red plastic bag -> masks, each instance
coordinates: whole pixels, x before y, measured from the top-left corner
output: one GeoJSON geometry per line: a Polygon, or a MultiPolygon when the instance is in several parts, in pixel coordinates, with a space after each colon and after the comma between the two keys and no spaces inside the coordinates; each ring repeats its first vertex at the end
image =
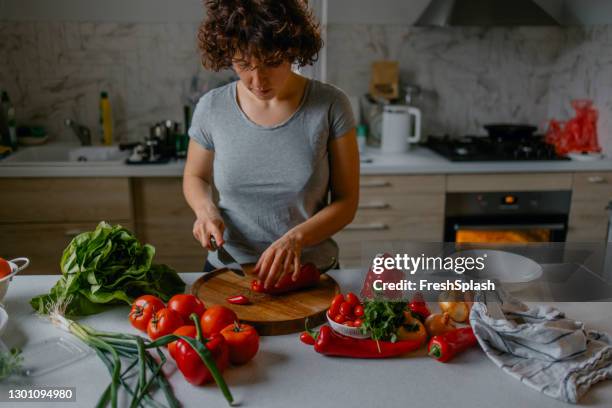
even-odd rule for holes
{"type": "Polygon", "coordinates": [[[562,155],[569,153],[593,153],[600,152],[601,148],[598,143],[597,128],[598,111],[594,108],[592,100],[573,100],[572,105],[576,113],[575,117],[564,123],[554,119],[549,122],[549,128],[547,132],[545,141],[555,146],[556,153],[562,155]]]}

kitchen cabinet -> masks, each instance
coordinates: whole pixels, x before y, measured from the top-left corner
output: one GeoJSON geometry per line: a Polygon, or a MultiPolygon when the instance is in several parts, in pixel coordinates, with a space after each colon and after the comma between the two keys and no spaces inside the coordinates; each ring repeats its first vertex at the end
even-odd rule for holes
{"type": "Polygon", "coordinates": [[[594,172],[592,173],[575,173],[573,179],[573,188],[570,213],[569,218],[569,226],[567,240],[569,242],[601,242],[606,239],[608,223],[608,216],[606,207],[612,199],[612,173],[608,172],[594,172]]]}
{"type": "Polygon", "coordinates": [[[362,176],[360,183],[360,201],[356,215],[352,223],[334,236],[340,248],[339,260],[342,267],[360,267],[362,255],[362,245],[374,246],[385,242],[396,241],[429,242],[441,241],[443,234],[445,191],[445,175],[405,176],[362,176]]]}
{"type": "Polygon", "coordinates": [[[193,238],[192,229],[195,218],[193,212],[186,202],[182,190],[182,178],[137,178],[133,182],[134,212],[135,216],[136,234],[141,241],[151,244],[156,248],[155,263],[164,263],[179,271],[202,271],[206,257],[206,250],[193,238]]]}
{"type": "Polygon", "coordinates": [[[9,259],[26,255],[31,261],[31,265],[22,273],[33,274],[60,273],[59,263],[63,250],[73,237],[84,231],[93,230],[101,220],[124,225],[129,228],[133,228],[132,217],[132,205],[130,191],[130,182],[128,178],[8,178],[0,180],[0,191],[8,193],[2,195],[2,202],[0,206],[0,245],[2,256],[9,259]]]}
{"type": "Polygon", "coordinates": [[[506,173],[504,174],[491,174],[475,175],[459,174],[447,175],[446,191],[451,192],[483,192],[516,191],[540,191],[544,190],[548,191],[571,190],[572,186],[572,173],[524,173],[518,174],[506,173]]]}

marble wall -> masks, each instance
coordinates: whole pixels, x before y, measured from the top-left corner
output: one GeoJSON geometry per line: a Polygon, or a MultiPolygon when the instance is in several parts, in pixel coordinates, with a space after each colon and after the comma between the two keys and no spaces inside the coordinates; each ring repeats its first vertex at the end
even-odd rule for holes
{"type": "Polygon", "coordinates": [[[328,30],[328,79],[353,95],[360,95],[367,91],[371,62],[377,59],[392,59],[400,61],[402,82],[419,84],[425,90],[418,103],[424,111],[424,132],[434,134],[482,134],[482,124],[493,122],[523,122],[536,124],[544,130],[550,117],[567,118],[571,113],[570,100],[578,98],[592,98],[599,109],[601,119],[599,124],[600,142],[612,154],[612,131],[610,119],[612,111],[612,47],[612,26],[557,28],[419,28],[408,25],[356,24],[330,24],[328,30]]]}
{"type": "Polygon", "coordinates": [[[183,120],[182,106],[195,100],[208,88],[227,80],[230,74],[205,72],[200,64],[196,46],[197,22],[165,23],[56,22],[0,22],[0,88],[7,90],[16,108],[18,122],[45,125],[56,140],[77,140],[63,125],[64,118],[72,118],[90,127],[94,132],[98,131],[98,97],[103,90],[109,93],[113,110],[116,136],[121,140],[138,140],[147,135],[149,126],[163,119],[183,120]]]}

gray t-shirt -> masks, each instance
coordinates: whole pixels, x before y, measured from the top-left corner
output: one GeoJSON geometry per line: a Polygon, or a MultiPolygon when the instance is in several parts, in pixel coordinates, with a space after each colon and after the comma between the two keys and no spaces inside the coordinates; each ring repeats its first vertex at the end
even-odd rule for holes
{"type": "MultiPolygon", "coordinates": [[[[308,80],[303,98],[296,112],[282,123],[269,127],[256,124],[247,117],[237,103],[235,82],[210,91],[201,97],[194,112],[188,135],[205,148],[214,151],[213,177],[219,198],[217,205],[225,224],[225,248],[241,263],[255,262],[266,248],[292,228],[308,219],[327,205],[330,180],[328,144],[332,139],[342,136],[355,127],[355,121],[349,100],[343,92],[334,86],[314,80],[308,80]]],[[[332,239],[328,239],[315,246],[302,249],[302,262],[314,262],[317,266],[327,265],[332,257],[337,257],[338,247],[332,239]]],[[[214,252],[210,252],[208,261],[216,267],[221,266],[214,252]]]]}

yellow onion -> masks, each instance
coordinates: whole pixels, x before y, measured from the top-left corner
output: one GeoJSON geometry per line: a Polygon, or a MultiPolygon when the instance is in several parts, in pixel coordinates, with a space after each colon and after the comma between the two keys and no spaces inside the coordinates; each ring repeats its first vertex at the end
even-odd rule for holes
{"type": "Polygon", "coordinates": [[[443,313],[441,314],[433,314],[428,317],[425,321],[425,326],[428,333],[431,336],[441,335],[445,333],[456,329],[456,326],[452,322],[448,313],[443,313]]]}

